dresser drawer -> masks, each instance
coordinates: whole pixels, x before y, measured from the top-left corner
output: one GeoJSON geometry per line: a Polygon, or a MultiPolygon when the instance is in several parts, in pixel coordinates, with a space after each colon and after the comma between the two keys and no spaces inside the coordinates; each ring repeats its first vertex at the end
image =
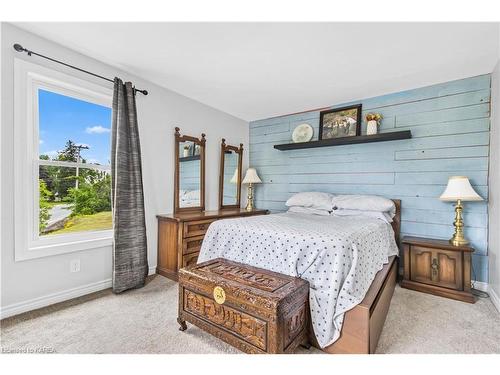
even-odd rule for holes
{"type": "Polygon", "coordinates": [[[200,251],[204,237],[204,235],[199,236],[191,237],[190,237],[183,239],[183,247],[182,251],[184,255],[189,254],[200,251]]]}
{"type": "Polygon", "coordinates": [[[182,268],[192,265],[194,265],[198,262],[197,261],[199,254],[199,252],[195,252],[197,253],[193,253],[186,255],[185,254],[182,258],[182,268]]]}
{"type": "Polygon", "coordinates": [[[185,238],[190,237],[204,235],[208,229],[209,225],[216,219],[210,219],[208,220],[192,221],[184,223],[183,237],[185,238]]]}

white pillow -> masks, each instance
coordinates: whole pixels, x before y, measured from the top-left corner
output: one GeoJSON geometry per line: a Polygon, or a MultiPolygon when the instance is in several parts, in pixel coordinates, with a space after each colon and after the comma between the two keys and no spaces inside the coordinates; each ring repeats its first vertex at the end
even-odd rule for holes
{"type": "Polygon", "coordinates": [[[395,205],[393,201],[389,199],[383,197],[372,195],[338,195],[333,197],[332,202],[333,208],[352,210],[387,212],[391,214],[391,218],[395,215],[395,205]]]}
{"type": "Polygon", "coordinates": [[[392,217],[389,213],[385,212],[373,211],[351,210],[341,209],[336,209],[338,210],[333,210],[331,214],[333,216],[361,216],[370,217],[374,218],[379,219],[387,223],[391,223],[393,221],[392,217]]]}
{"type": "Polygon", "coordinates": [[[326,210],[317,209],[309,207],[293,206],[289,208],[288,212],[299,213],[309,214],[313,215],[330,216],[330,211],[326,210]]]}
{"type": "Polygon", "coordinates": [[[193,190],[191,191],[185,191],[184,195],[183,195],[182,199],[187,200],[193,200],[200,199],[200,190],[193,190]]]}
{"type": "Polygon", "coordinates": [[[332,211],[332,202],[333,194],[321,192],[302,192],[296,194],[289,198],[286,202],[286,206],[290,207],[292,206],[309,207],[318,209],[323,210],[332,211]]]}

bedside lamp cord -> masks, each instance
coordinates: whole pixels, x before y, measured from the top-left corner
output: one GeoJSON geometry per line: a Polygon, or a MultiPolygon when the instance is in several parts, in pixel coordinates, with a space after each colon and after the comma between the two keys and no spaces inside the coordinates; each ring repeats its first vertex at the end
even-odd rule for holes
{"type": "Polygon", "coordinates": [[[471,290],[472,294],[480,298],[489,298],[489,294],[486,292],[476,289],[475,288],[475,282],[476,276],[473,264],[471,261],[471,266],[474,280],[471,281],[471,290]]]}

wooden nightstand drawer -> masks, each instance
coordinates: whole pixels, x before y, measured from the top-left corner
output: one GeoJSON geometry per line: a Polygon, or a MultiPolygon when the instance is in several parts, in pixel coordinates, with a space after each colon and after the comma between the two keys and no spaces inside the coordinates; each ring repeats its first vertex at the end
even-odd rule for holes
{"type": "Polygon", "coordinates": [[[463,290],[462,273],[462,253],[458,252],[436,249],[414,245],[410,247],[410,278],[412,281],[434,285],[459,290],[463,290]]]}
{"type": "Polygon", "coordinates": [[[475,250],[469,246],[453,246],[448,241],[411,237],[405,237],[402,242],[404,246],[404,276],[400,286],[407,288],[468,302],[476,301],[471,293],[471,253],[475,250]]]}

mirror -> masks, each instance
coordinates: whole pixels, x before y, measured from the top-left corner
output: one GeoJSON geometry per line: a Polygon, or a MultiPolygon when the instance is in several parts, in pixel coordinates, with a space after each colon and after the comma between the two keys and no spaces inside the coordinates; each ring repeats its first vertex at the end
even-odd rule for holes
{"type": "Polygon", "coordinates": [[[177,126],[175,129],[175,164],[174,187],[174,213],[186,211],[203,211],[205,207],[205,134],[201,134],[201,139],[189,136],[181,136],[180,130],[177,126]]]}
{"type": "Polygon", "coordinates": [[[227,145],[226,146],[225,139],[222,139],[221,146],[220,172],[219,181],[219,209],[230,208],[239,208],[240,206],[241,183],[243,148],[243,143],[239,147],[227,145]]]}

